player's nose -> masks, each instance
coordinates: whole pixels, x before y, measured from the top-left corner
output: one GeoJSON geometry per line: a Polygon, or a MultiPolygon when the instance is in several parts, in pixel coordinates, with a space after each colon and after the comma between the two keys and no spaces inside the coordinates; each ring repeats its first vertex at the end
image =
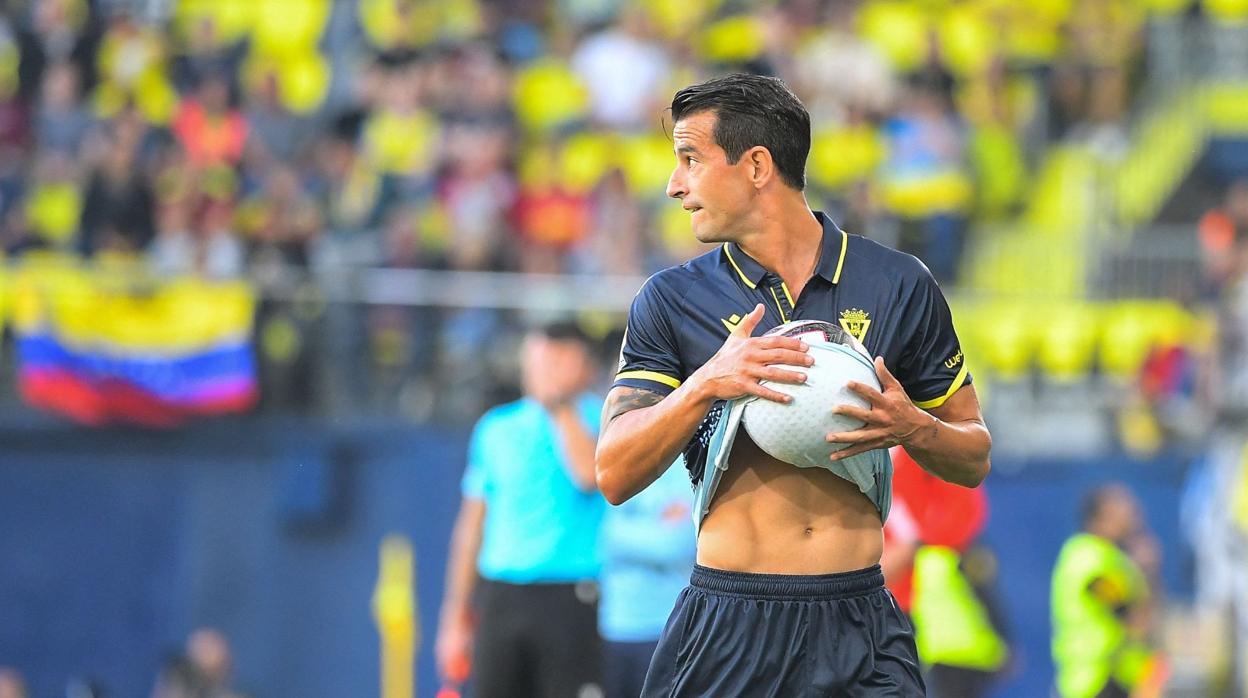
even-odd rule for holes
{"type": "Polygon", "coordinates": [[[669,178],[666,189],[666,195],[672,198],[683,199],[687,193],[687,189],[685,185],[678,176],[679,171],[677,168],[669,178]]]}

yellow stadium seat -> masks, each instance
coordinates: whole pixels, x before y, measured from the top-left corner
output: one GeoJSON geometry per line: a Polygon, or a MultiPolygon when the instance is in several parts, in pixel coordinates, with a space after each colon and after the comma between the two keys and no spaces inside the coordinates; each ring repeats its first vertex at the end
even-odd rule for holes
{"type": "Polygon", "coordinates": [[[32,230],[36,235],[54,246],[66,248],[72,245],[80,224],[83,200],[77,185],[71,182],[51,182],[38,185],[30,195],[26,204],[26,215],[32,230]]]}
{"type": "Polygon", "coordinates": [[[868,124],[861,124],[842,127],[824,128],[813,134],[808,170],[810,180],[829,191],[837,191],[856,181],[869,178],[884,158],[885,144],[877,129],[868,124]]]}
{"type": "Polygon", "coordinates": [[[999,49],[1000,33],[989,21],[982,9],[973,3],[954,5],[940,18],[938,28],[945,65],[957,75],[966,76],[982,72],[989,64],[999,49]]]}
{"type": "Polygon", "coordinates": [[[664,38],[673,39],[684,37],[691,32],[722,4],[722,0],[641,0],[647,15],[664,38]]]}
{"type": "Polygon", "coordinates": [[[220,45],[230,45],[242,40],[252,28],[255,14],[259,4],[253,0],[181,0],[174,4],[173,22],[175,31],[184,45],[196,32],[197,26],[204,22],[210,22],[220,45]]]}
{"type": "Polygon", "coordinates": [[[764,49],[763,28],[758,19],[749,15],[734,15],[710,24],[701,33],[699,44],[701,57],[706,61],[723,64],[737,64],[747,62],[759,56],[764,49]]]}
{"type": "Polygon", "coordinates": [[[513,101],[518,119],[527,130],[534,132],[543,132],[586,118],[588,111],[588,93],[585,87],[565,63],[553,58],[544,58],[528,64],[516,74],[513,90],[513,101]]]}
{"type": "Polygon", "coordinates": [[[1122,382],[1134,381],[1150,351],[1156,346],[1183,342],[1189,335],[1192,329],[1191,316],[1179,306],[1170,302],[1137,300],[1116,302],[1107,307],[1103,315],[1103,328],[1099,352],[1101,365],[1106,374],[1122,382]]]}
{"type": "Polygon", "coordinates": [[[589,132],[581,132],[567,139],[563,144],[558,157],[558,179],[563,188],[571,193],[586,193],[593,189],[612,166],[613,146],[612,139],[604,134],[589,132]]]}
{"type": "Polygon", "coordinates": [[[435,116],[424,110],[404,114],[388,110],[373,112],[365,124],[362,139],[366,156],[375,169],[381,173],[400,175],[416,175],[428,173],[434,165],[436,149],[440,135],[439,122],[435,116]]]}
{"type": "Polygon", "coordinates": [[[331,0],[300,0],[296,2],[269,1],[256,3],[252,32],[251,52],[267,56],[281,56],[302,52],[314,51],[327,26],[332,5],[331,0]]]}
{"type": "Polygon", "coordinates": [[[878,48],[891,62],[899,72],[906,72],[919,67],[926,57],[928,48],[928,22],[922,9],[915,3],[902,0],[871,0],[862,7],[858,18],[860,34],[878,48]]]}
{"type": "Polygon", "coordinates": [[[321,106],[327,95],[331,77],[330,63],[314,48],[294,50],[276,57],[255,53],[251,54],[242,69],[244,80],[252,91],[259,89],[265,79],[271,75],[276,76],[280,100],[287,109],[298,114],[311,114],[321,106]]]}
{"type": "Polygon", "coordinates": [[[1248,0],[1203,0],[1203,6],[1206,12],[1217,21],[1237,24],[1248,20],[1248,0]]]}
{"type": "Polygon", "coordinates": [[[1099,308],[1093,304],[1081,302],[1053,303],[1038,314],[1042,318],[1037,356],[1038,366],[1046,376],[1059,382],[1077,382],[1087,377],[1095,362],[1096,350],[1099,328],[1099,308]]]}
{"type": "Polygon", "coordinates": [[[633,136],[625,139],[618,150],[619,164],[622,169],[629,187],[634,193],[642,197],[659,196],[665,191],[666,185],[676,163],[671,142],[660,134],[633,136]]]}
{"type": "Polygon", "coordinates": [[[469,38],[479,33],[485,21],[478,0],[361,0],[358,4],[358,18],[371,44],[382,50],[424,47],[440,37],[453,40],[469,38]]]}
{"type": "Polygon", "coordinates": [[[1044,319],[1020,302],[995,302],[985,304],[978,309],[975,317],[965,319],[977,326],[974,331],[978,336],[976,343],[980,345],[981,358],[976,365],[985,367],[1004,380],[1015,380],[1023,378],[1033,369],[1040,335],[1044,328],[1044,319]]]}

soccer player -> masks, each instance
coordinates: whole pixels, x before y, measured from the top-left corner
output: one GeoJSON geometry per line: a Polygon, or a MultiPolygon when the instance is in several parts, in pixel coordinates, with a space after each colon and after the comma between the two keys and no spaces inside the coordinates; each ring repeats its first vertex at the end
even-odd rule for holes
{"type": "Polygon", "coordinates": [[[677,164],[666,191],[691,212],[692,232],[699,241],[721,243],[715,250],[652,276],[639,292],[630,311],[618,374],[605,404],[596,461],[597,481],[607,500],[617,505],[644,489],[682,452],[695,486],[694,520],[698,533],[697,565],[668,622],[646,679],[643,696],[918,696],[924,692],[911,628],[884,587],[879,566],[891,475],[886,449],[900,443],[924,468],[950,482],[975,487],[988,473],[990,441],[945,300],[927,268],[917,259],[841,230],[823,214],[810,211],[803,192],[811,129],[807,110],[779,79],[734,74],[681,89],[672,100],[673,138],[677,164]],[[869,408],[835,407],[865,422],[861,429],[826,437],[845,446],[821,468],[797,468],[770,458],[727,418],[742,397],[787,401],[784,391],[761,385],[760,379],[800,385],[812,360],[799,338],[755,336],[794,318],[837,322],[871,351],[882,390],[855,383],[852,387],[871,403],[869,408]],[[867,459],[878,469],[870,497],[850,482],[844,460],[867,459]]]}

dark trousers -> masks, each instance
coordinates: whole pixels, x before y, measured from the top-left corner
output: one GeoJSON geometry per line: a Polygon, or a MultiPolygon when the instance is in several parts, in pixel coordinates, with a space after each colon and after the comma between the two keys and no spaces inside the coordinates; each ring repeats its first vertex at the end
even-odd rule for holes
{"type": "Polygon", "coordinates": [[[647,671],[657,645],[657,641],[643,642],[619,642],[605,641],[604,646],[604,690],[605,698],[636,698],[640,696],[647,671]]]}
{"type": "Polygon", "coordinates": [[[597,628],[597,587],[592,584],[510,584],[483,580],[477,598],[480,621],[476,631],[471,678],[467,695],[473,698],[576,698],[601,692],[601,643],[597,628]]]}

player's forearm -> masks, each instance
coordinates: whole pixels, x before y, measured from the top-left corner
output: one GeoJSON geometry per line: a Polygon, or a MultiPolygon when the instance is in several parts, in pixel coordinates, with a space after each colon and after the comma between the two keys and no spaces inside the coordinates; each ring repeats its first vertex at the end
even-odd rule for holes
{"type": "Polygon", "coordinates": [[[925,469],[946,481],[966,487],[976,487],[984,480],[990,469],[991,436],[983,422],[976,420],[946,422],[933,415],[929,415],[930,423],[920,428],[908,439],[902,443],[907,452],[925,469]]]}
{"type": "Polygon", "coordinates": [[[483,533],[484,505],[483,501],[465,499],[455,523],[452,535],[441,614],[442,623],[454,619],[461,619],[469,610],[472,595],[478,581],[477,562],[483,533]]]}
{"type": "Polygon", "coordinates": [[[558,407],[552,414],[560,439],[569,474],[576,486],[583,491],[592,492],[596,487],[596,473],[595,456],[596,442],[595,437],[584,425],[572,404],[558,407]]]}
{"type": "Polygon", "coordinates": [[[596,467],[598,488],[610,503],[619,504],[637,494],[661,475],[683,449],[709,410],[713,401],[696,393],[687,383],[665,397],[646,391],[619,392],[629,389],[614,389],[604,410],[604,430],[598,441],[596,467]],[[642,405],[614,415],[610,414],[617,403],[625,400],[643,401],[642,405]]]}

